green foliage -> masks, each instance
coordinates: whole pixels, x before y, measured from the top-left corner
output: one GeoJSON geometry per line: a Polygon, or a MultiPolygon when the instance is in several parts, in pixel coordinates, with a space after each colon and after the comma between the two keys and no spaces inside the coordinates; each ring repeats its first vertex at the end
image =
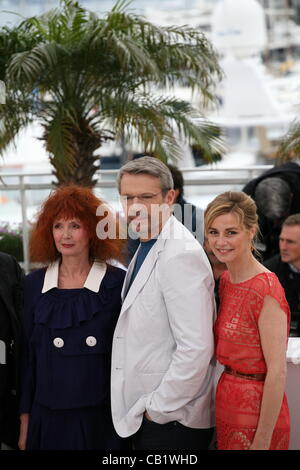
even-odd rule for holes
{"type": "Polygon", "coordinates": [[[0,251],[14,256],[18,261],[23,261],[23,248],[22,235],[22,231],[20,226],[14,229],[10,227],[8,223],[0,224],[0,251]]]}
{"type": "Polygon", "coordinates": [[[290,127],[286,135],[282,139],[279,147],[278,154],[278,160],[282,163],[286,162],[294,158],[299,158],[300,152],[300,122],[293,122],[290,127]]]}
{"type": "Polygon", "coordinates": [[[195,29],[187,27],[159,27],[126,9],[131,2],[119,0],[111,11],[101,18],[70,0],[63,0],[59,7],[39,16],[26,19],[15,28],[3,28],[0,33],[0,78],[5,76],[6,88],[6,105],[0,106],[0,153],[15,139],[19,131],[36,119],[42,124],[44,132],[42,137],[59,182],[74,182],[86,185],[94,184],[93,176],[97,168],[97,158],[94,152],[106,141],[112,138],[138,144],[147,152],[166,160],[179,158],[181,149],[177,139],[178,135],[191,144],[202,148],[206,159],[212,160],[223,151],[222,139],[216,127],[205,120],[202,114],[189,103],[161,93],[166,86],[171,91],[175,85],[187,85],[199,92],[203,103],[214,103],[214,86],[221,74],[215,51],[202,33],[195,29]]]}

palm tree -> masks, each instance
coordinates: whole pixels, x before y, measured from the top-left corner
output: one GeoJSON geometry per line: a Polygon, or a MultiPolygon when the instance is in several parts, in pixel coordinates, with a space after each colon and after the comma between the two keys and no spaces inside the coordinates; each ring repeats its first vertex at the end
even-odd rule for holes
{"type": "Polygon", "coordinates": [[[219,128],[205,120],[202,114],[186,102],[160,92],[165,87],[172,89],[176,84],[189,86],[199,91],[204,103],[214,103],[214,87],[221,74],[216,55],[211,45],[202,33],[188,27],[163,27],[157,26],[126,10],[130,2],[121,0],[102,18],[83,8],[75,1],[63,0],[59,8],[50,11],[40,16],[27,19],[15,27],[2,29],[0,33],[0,49],[5,51],[0,60],[0,79],[4,77],[6,85],[6,104],[0,107],[0,153],[4,151],[8,144],[14,140],[22,128],[37,120],[42,124],[43,132],[42,136],[59,184],[70,182],[90,186],[95,183],[94,174],[98,167],[95,151],[108,139],[124,139],[142,144],[144,151],[155,155],[164,160],[179,157],[180,151],[177,136],[201,148],[205,159],[214,160],[224,150],[219,128]]]}

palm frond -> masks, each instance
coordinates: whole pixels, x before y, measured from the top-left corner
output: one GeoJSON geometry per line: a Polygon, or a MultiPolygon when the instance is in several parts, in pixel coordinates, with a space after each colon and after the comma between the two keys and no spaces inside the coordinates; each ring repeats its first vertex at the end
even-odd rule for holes
{"type": "Polygon", "coordinates": [[[114,12],[121,12],[128,8],[132,2],[134,0],[117,0],[117,1],[113,7],[111,11],[114,12]]]}
{"type": "Polygon", "coordinates": [[[18,53],[13,56],[7,70],[7,79],[13,81],[16,86],[20,85],[24,85],[24,80],[29,86],[33,83],[37,83],[41,76],[45,76],[45,71],[48,67],[53,68],[57,62],[57,54],[56,56],[57,47],[53,44],[40,44],[31,50],[18,53]]]}
{"type": "Polygon", "coordinates": [[[144,148],[159,155],[164,160],[179,156],[181,151],[178,139],[200,146],[207,159],[213,159],[222,150],[222,139],[218,128],[205,120],[200,111],[195,110],[190,104],[174,98],[154,95],[150,90],[168,86],[171,92],[175,85],[187,85],[199,93],[202,101],[211,101],[215,99],[214,87],[221,74],[215,50],[202,33],[193,28],[173,26],[169,28],[155,25],[128,9],[132,1],[118,0],[113,9],[101,18],[71,0],[61,0],[60,6],[41,15],[24,20],[16,28],[0,30],[0,79],[5,79],[8,98],[13,105],[9,111],[7,105],[1,107],[0,114],[4,118],[5,129],[0,136],[0,151],[18,135],[19,130],[35,117],[44,128],[43,138],[55,169],[66,179],[71,172],[63,171],[63,165],[74,168],[82,181],[88,181],[96,166],[95,150],[116,132],[116,138],[125,134],[144,148]],[[87,174],[86,180],[82,172],[87,174]]]}
{"type": "Polygon", "coordinates": [[[116,129],[116,137],[120,136],[124,130],[129,140],[136,141],[141,144],[149,151],[163,152],[160,155],[165,159],[167,154],[171,160],[173,156],[168,150],[173,146],[176,150],[178,156],[180,152],[179,147],[176,143],[177,139],[202,148],[205,160],[213,161],[225,151],[224,144],[219,127],[206,121],[202,115],[187,102],[173,98],[168,98],[157,96],[136,94],[127,100],[117,98],[113,101],[109,100],[106,105],[107,109],[103,108],[102,113],[107,115],[108,122],[113,129],[116,129]],[[165,142],[164,146],[161,142],[165,142]]]}
{"type": "Polygon", "coordinates": [[[20,132],[28,126],[34,121],[34,117],[31,111],[32,107],[32,103],[30,99],[26,100],[23,96],[22,103],[22,108],[16,100],[14,96],[9,93],[6,96],[6,101],[5,105],[0,106],[0,155],[3,155],[5,151],[10,144],[15,145],[16,139],[20,132]]]}
{"type": "Polygon", "coordinates": [[[296,157],[300,155],[300,122],[294,121],[291,125],[286,135],[282,139],[280,143],[277,155],[277,158],[279,162],[283,163],[296,157]]]}
{"type": "Polygon", "coordinates": [[[76,152],[76,148],[74,145],[74,128],[78,127],[78,123],[76,123],[76,118],[74,115],[74,110],[67,108],[63,105],[55,106],[53,114],[50,121],[48,111],[48,121],[43,122],[44,132],[42,138],[46,143],[46,149],[50,154],[52,159],[54,156],[58,164],[62,166],[66,164],[71,166],[74,160],[76,152]]]}

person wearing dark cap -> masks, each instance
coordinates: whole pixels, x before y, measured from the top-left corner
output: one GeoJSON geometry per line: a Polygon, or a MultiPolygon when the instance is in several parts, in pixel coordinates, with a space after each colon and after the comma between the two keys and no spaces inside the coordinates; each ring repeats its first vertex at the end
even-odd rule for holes
{"type": "Polygon", "coordinates": [[[295,161],[290,161],[281,165],[275,166],[258,177],[250,181],[242,190],[254,199],[257,207],[259,217],[260,237],[260,243],[258,248],[264,261],[277,254],[279,250],[279,238],[282,224],[285,219],[290,215],[300,212],[300,165],[295,161]]]}
{"type": "Polygon", "coordinates": [[[276,255],[263,263],[269,269],[276,274],[280,282],[284,289],[286,297],[290,307],[291,313],[291,321],[290,336],[300,336],[300,213],[289,216],[284,222],[279,238],[279,245],[280,253],[276,255]]]}

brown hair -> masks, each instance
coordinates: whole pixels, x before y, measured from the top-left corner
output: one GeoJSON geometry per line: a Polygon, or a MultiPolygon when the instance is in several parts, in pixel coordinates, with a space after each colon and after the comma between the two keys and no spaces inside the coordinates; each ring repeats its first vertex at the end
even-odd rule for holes
{"type": "MultiPolygon", "coordinates": [[[[254,227],[256,228],[256,233],[259,233],[257,210],[254,200],[243,192],[228,191],[217,196],[207,207],[204,214],[205,230],[205,235],[207,236],[208,231],[216,217],[229,213],[233,213],[237,215],[240,225],[245,227],[248,231],[254,227]]],[[[253,240],[252,246],[255,251],[254,241],[253,240]]]]}
{"type": "MultiPolygon", "coordinates": [[[[122,261],[122,255],[124,240],[121,240],[118,236],[114,239],[108,238],[101,240],[97,237],[96,229],[97,225],[104,217],[96,215],[97,208],[106,203],[95,196],[90,188],[73,185],[68,185],[60,187],[50,194],[50,195],[43,204],[39,213],[37,221],[32,231],[30,239],[30,254],[31,260],[45,264],[49,264],[60,258],[60,254],[57,250],[54,241],[52,231],[54,221],[58,218],[69,219],[75,218],[80,220],[88,234],[90,251],[90,258],[105,262],[110,259],[114,259],[122,261]]],[[[107,217],[117,225],[117,219],[107,205],[105,209],[105,217],[107,217]]]]}
{"type": "Polygon", "coordinates": [[[291,215],[284,220],[283,225],[284,226],[290,226],[299,225],[300,227],[300,213],[296,213],[291,215]]]}

